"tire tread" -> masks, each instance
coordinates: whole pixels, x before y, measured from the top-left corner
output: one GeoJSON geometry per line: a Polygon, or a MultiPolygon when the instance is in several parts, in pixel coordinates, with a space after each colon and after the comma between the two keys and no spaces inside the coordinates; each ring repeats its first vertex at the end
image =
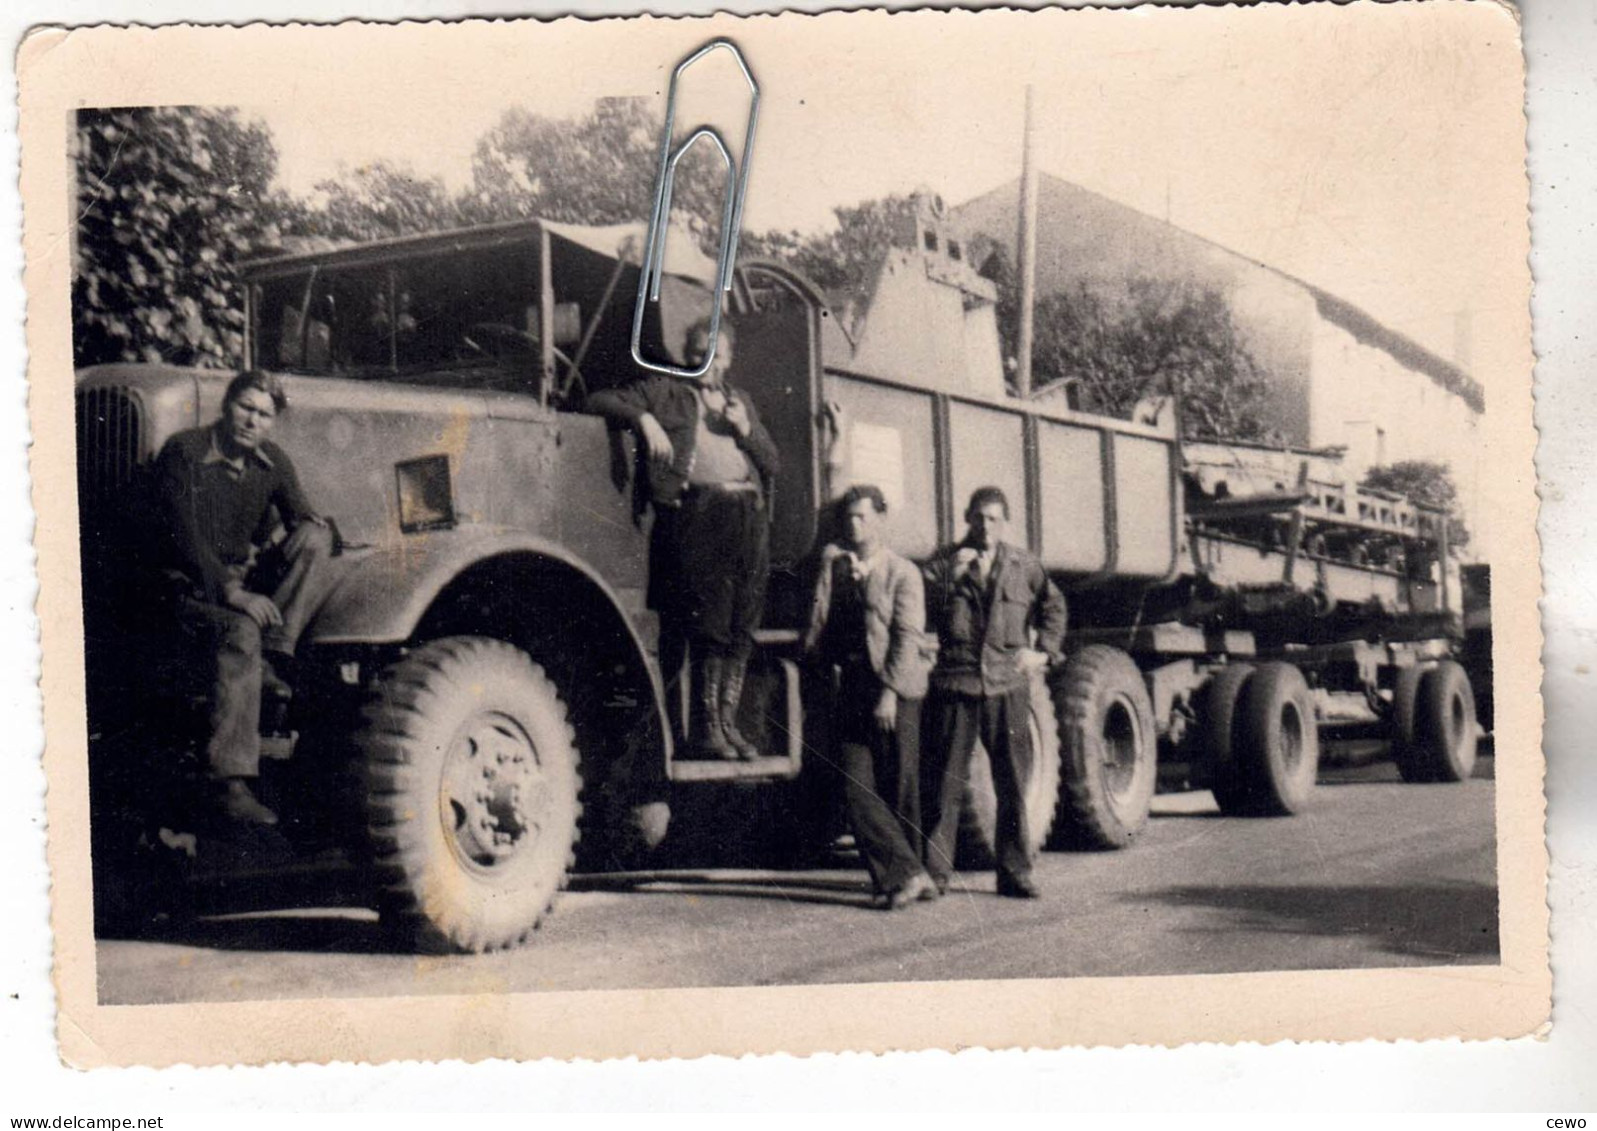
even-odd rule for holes
{"type": "Polygon", "coordinates": [[[1246,815],[1249,810],[1249,794],[1240,769],[1238,753],[1240,734],[1237,712],[1256,666],[1239,662],[1227,665],[1212,676],[1204,696],[1204,739],[1214,773],[1212,792],[1222,812],[1228,815],[1246,815]]]}
{"type": "MultiPolygon", "coordinates": [[[[1300,810],[1305,802],[1288,799],[1276,785],[1270,765],[1271,734],[1275,728],[1279,706],[1285,696],[1297,698],[1305,727],[1305,739],[1312,751],[1314,766],[1318,766],[1318,742],[1317,723],[1307,685],[1301,671],[1289,662],[1271,661],[1257,666],[1242,696],[1241,742],[1236,751],[1246,797],[1242,812],[1250,816],[1290,816],[1300,810]]],[[[1311,778],[1309,792],[1314,788],[1311,778]]]]}
{"type": "Polygon", "coordinates": [[[372,875],[377,887],[377,907],[382,921],[406,939],[422,948],[479,952],[513,948],[523,944],[553,908],[553,893],[524,929],[492,936],[467,924],[439,925],[419,906],[414,886],[417,877],[436,865],[415,856],[421,851],[410,834],[419,815],[408,807],[415,790],[399,785],[418,765],[414,744],[425,731],[419,720],[433,705],[446,699],[438,684],[459,685],[450,675],[451,669],[477,661],[504,663],[524,668],[521,675],[540,687],[546,700],[559,706],[559,724],[577,766],[574,778],[576,820],[561,876],[553,891],[561,890],[574,863],[582,809],[580,760],[566,705],[542,667],[509,643],[484,637],[450,637],[426,643],[388,668],[361,711],[365,725],[356,736],[356,751],[366,766],[367,830],[373,856],[372,875]]]}
{"type": "Polygon", "coordinates": [[[1140,673],[1127,653],[1108,645],[1090,644],[1073,655],[1055,692],[1063,768],[1055,826],[1055,840],[1059,847],[1077,847],[1095,850],[1126,848],[1146,825],[1147,809],[1129,825],[1108,813],[1096,790],[1096,781],[1078,762],[1081,744],[1074,736],[1097,724],[1096,710],[1101,684],[1107,681],[1124,683],[1131,695],[1149,746],[1143,757],[1157,758],[1152,710],[1140,673]]]}

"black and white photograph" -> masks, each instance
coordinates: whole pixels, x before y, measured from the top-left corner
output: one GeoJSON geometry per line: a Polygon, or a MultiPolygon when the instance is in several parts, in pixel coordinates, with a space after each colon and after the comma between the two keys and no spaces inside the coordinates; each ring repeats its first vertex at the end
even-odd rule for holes
{"type": "MultiPolygon", "coordinates": [[[[34,458],[76,502],[41,528],[41,577],[66,618],[46,631],[51,803],[73,806],[51,860],[84,879],[67,1009],[279,1003],[308,1028],[324,1007],[343,1019],[318,1041],[255,1044],[241,1031],[184,1060],[425,1055],[345,1011],[502,997],[516,1032],[447,1055],[627,1049],[626,1038],[525,1037],[556,1004],[571,1032],[597,991],[805,989],[781,1008],[858,1022],[800,1047],[879,1047],[948,993],[1067,995],[1009,1032],[995,1012],[969,1042],[1525,1034],[1546,1014],[1524,124],[1515,22],[1492,5],[1438,3],[1176,11],[843,13],[798,17],[71,32],[22,84],[32,157],[51,166],[48,212],[25,177],[31,239],[54,237],[47,284],[65,320],[53,355],[34,352],[34,422],[59,414],[34,458]],[[1228,1017],[1136,1029],[1137,1010],[1171,1010],[1196,975],[1300,975],[1289,998],[1371,994],[1368,1015],[1272,1015],[1270,983],[1251,984],[1228,1017]],[[192,71],[70,67],[77,47],[129,60],[209,58],[192,71]],[[878,1020],[865,993],[906,994],[878,1020]]],[[[166,1063],[156,1025],[95,1061],[166,1063]]],[[[741,1037],[695,1030],[688,1047],[737,1052],[741,1037]]],[[[758,1011],[732,995],[700,1020],[758,1011]]],[[[671,1023],[640,1003],[640,1033],[671,1023]]]]}

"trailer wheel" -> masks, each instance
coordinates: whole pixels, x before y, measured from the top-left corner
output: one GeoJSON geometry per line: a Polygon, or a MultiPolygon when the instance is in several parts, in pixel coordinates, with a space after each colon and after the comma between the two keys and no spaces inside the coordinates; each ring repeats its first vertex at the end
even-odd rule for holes
{"type": "Polygon", "coordinates": [[[1468,780],[1472,774],[1477,754],[1477,720],[1474,696],[1466,673],[1459,663],[1447,660],[1425,672],[1420,684],[1415,719],[1415,739],[1411,747],[1427,781],[1456,783],[1468,780]]]}
{"type": "Polygon", "coordinates": [[[1247,811],[1248,793],[1236,753],[1239,742],[1237,715],[1243,692],[1255,670],[1252,664],[1232,663],[1222,668],[1213,675],[1204,691],[1202,706],[1203,745],[1212,773],[1212,792],[1223,813],[1240,816],[1247,811]]]}
{"type": "MultiPolygon", "coordinates": [[[[1032,757],[1027,780],[1021,784],[1027,823],[1028,851],[1035,853],[1046,843],[1053,824],[1060,783],[1060,742],[1053,704],[1040,672],[1031,681],[1029,723],[1032,757]]],[[[970,764],[969,783],[961,819],[958,867],[967,870],[983,870],[995,867],[997,836],[997,803],[989,758],[979,742],[970,764]]]]}
{"type": "Polygon", "coordinates": [[[1063,785],[1060,791],[1055,846],[1091,849],[1116,849],[1128,845],[1146,825],[1157,778],[1157,744],[1152,705],[1140,671],[1124,651],[1096,643],[1083,648],[1070,659],[1056,693],[1063,758],[1063,785]]]}
{"type": "Polygon", "coordinates": [[[1404,780],[1410,782],[1429,782],[1430,765],[1417,732],[1417,714],[1421,683],[1430,670],[1428,665],[1413,664],[1398,670],[1393,686],[1390,719],[1390,754],[1404,780]]]}
{"type": "Polygon", "coordinates": [[[1235,750],[1244,790],[1243,812],[1258,816],[1287,816],[1304,808],[1316,782],[1319,753],[1318,731],[1313,699],[1300,669],[1285,662],[1259,664],[1242,695],[1240,742],[1235,750]]]}
{"type": "Polygon", "coordinates": [[[552,682],[520,649],[493,639],[464,636],[440,639],[420,647],[386,670],[366,706],[357,745],[366,766],[368,819],[382,918],[423,946],[478,952],[519,945],[534,931],[565,879],[579,832],[579,756],[565,706],[552,682]]]}

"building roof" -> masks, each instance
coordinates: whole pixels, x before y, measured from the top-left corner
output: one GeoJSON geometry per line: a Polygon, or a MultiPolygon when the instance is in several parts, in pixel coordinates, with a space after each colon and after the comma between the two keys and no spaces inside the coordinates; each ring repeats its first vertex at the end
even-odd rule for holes
{"type": "Polygon", "coordinates": [[[1258,265],[1304,287],[1314,298],[1322,316],[1345,329],[1361,342],[1384,350],[1408,368],[1425,374],[1443,388],[1464,400],[1477,413],[1485,412],[1484,390],[1466,371],[1404,335],[1389,328],[1355,305],[1307,282],[1263,264],[1258,265]]]}
{"type": "MultiPolygon", "coordinates": [[[[1424,374],[1479,413],[1484,411],[1484,390],[1465,370],[1384,324],[1359,307],[1304,280],[1069,181],[1045,173],[1039,174],[1038,227],[1069,235],[1072,263],[1048,262],[1039,241],[1039,277],[1047,280],[1051,270],[1076,276],[1124,274],[1127,264],[1135,263],[1144,273],[1179,273],[1226,286],[1247,269],[1261,270],[1302,288],[1314,301],[1322,317],[1348,331],[1360,342],[1381,349],[1408,368],[1424,374]]],[[[980,233],[1015,256],[1019,187],[1018,178],[952,209],[953,216],[970,233],[980,233]]]]}

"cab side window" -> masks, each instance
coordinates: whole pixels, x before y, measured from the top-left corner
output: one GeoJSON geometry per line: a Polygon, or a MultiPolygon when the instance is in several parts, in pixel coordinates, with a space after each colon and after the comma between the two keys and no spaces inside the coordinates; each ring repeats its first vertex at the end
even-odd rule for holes
{"type": "Polygon", "coordinates": [[[374,267],[325,268],[256,284],[256,363],[271,369],[315,375],[383,379],[444,387],[526,392],[536,389],[539,372],[538,313],[535,262],[524,245],[513,245],[479,254],[417,256],[374,267]]]}

